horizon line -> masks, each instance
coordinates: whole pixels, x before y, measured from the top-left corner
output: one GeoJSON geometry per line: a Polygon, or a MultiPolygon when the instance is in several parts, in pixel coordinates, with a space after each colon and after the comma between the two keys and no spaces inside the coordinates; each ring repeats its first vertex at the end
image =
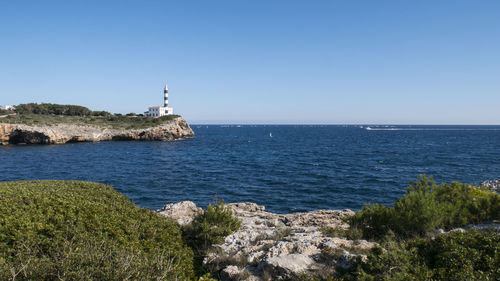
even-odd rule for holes
{"type": "Polygon", "coordinates": [[[346,126],[500,126],[500,124],[422,124],[414,123],[416,124],[410,123],[198,123],[194,122],[189,124],[192,125],[249,125],[303,125],[307,126],[312,125],[325,125],[346,126]]]}

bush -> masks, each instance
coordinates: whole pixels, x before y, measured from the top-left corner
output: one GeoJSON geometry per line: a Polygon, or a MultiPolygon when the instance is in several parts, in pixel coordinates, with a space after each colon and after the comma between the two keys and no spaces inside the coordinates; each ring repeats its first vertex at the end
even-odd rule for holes
{"type": "MultiPolygon", "coordinates": [[[[438,185],[431,179],[421,175],[417,181],[412,183],[404,197],[399,199],[391,208],[377,204],[369,204],[348,220],[352,228],[360,229],[364,238],[377,239],[383,247],[374,247],[364,262],[359,258],[353,267],[347,270],[338,269],[338,278],[343,280],[500,280],[500,234],[493,232],[468,231],[464,233],[458,232],[432,237],[427,233],[438,228],[449,229],[467,224],[500,219],[500,196],[492,191],[457,182],[438,185]]],[[[329,230],[335,235],[339,231],[329,230]]]]}
{"type": "MultiPolygon", "coordinates": [[[[30,114],[12,115],[2,118],[1,122],[4,123],[16,124],[37,125],[41,126],[45,125],[49,126],[57,124],[63,124],[86,125],[110,128],[115,129],[137,129],[153,127],[174,119],[180,116],[178,115],[170,115],[154,118],[139,116],[134,117],[113,115],[104,111],[99,112],[93,112],[91,116],[74,116],[52,115],[30,114]]],[[[188,124],[182,121],[179,125],[183,128],[187,128],[188,124]]]]}
{"type": "Polygon", "coordinates": [[[219,202],[216,200],[213,204],[209,204],[206,210],[196,216],[191,224],[185,229],[190,242],[196,252],[205,253],[212,245],[222,243],[225,237],[238,230],[241,224],[241,223],[237,218],[232,215],[232,211],[224,205],[223,201],[219,202]]]}
{"type": "Polygon", "coordinates": [[[457,232],[447,235],[441,235],[434,238],[417,239],[406,242],[398,242],[390,239],[383,243],[383,248],[377,247],[372,249],[365,262],[358,260],[357,265],[346,271],[341,271],[339,279],[347,281],[354,280],[473,280],[500,280],[500,234],[492,232],[469,231],[465,233],[457,232]]]}
{"type": "Polygon", "coordinates": [[[15,107],[15,111],[20,114],[36,114],[47,115],[52,114],[56,115],[77,116],[88,116],[92,114],[92,111],[85,107],[76,105],[65,105],[46,103],[36,104],[38,103],[29,103],[27,104],[20,104],[15,107]]]}
{"type": "Polygon", "coordinates": [[[324,226],[319,229],[323,236],[328,237],[337,237],[346,238],[350,240],[357,240],[362,238],[362,233],[357,228],[351,227],[347,229],[338,226],[334,227],[328,226],[324,226]]]}
{"type": "Polygon", "coordinates": [[[94,116],[111,116],[112,114],[110,112],[104,111],[92,111],[91,115],[94,116]]]}
{"type": "Polygon", "coordinates": [[[194,264],[198,275],[203,274],[202,263],[203,259],[214,244],[219,244],[224,241],[225,237],[238,230],[242,222],[232,215],[231,209],[226,207],[222,201],[220,202],[215,200],[213,204],[209,204],[206,209],[195,217],[190,225],[185,226],[183,230],[184,236],[187,244],[192,248],[195,255],[194,264]]]}
{"type": "Polygon", "coordinates": [[[472,223],[476,223],[500,218],[500,195],[487,189],[476,187],[466,184],[455,182],[448,184],[437,185],[433,180],[422,174],[417,182],[412,182],[404,197],[399,199],[391,208],[377,204],[369,204],[349,219],[349,223],[352,228],[360,229],[364,237],[368,239],[381,239],[391,230],[400,238],[418,237],[438,228],[443,228],[447,229],[472,223]]]}
{"type": "Polygon", "coordinates": [[[23,181],[0,183],[0,280],[135,280],[185,280],[193,277],[192,252],[182,241],[180,229],[173,221],[164,218],[149,210],[137,207],[124,196],[115,191],[111,187],[95,183],[71,181],[23,181]]]}
{"type": "Polygon", "coordinates": [[[421,239],[414,243],[410,243],[409,248],[416,248],[418,254],[423,260],[426,267],[430,268],[434,279],[439,280],[500,280],[500,234],[491,231],[485,233],[477,231],[469,231],[464,233],[460,232],[456,232],[448,235],[441,235],[433,239],[421,239]]]}

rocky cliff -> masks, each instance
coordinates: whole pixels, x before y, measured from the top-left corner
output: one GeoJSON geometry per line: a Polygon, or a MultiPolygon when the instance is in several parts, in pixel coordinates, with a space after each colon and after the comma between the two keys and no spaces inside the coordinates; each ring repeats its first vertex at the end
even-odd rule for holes
{"type": "MultiPolygon", "coordinates": [[[[239,230],[226,237],[224,243],[214,246],[214,248],[203,261],[203,266],[213,272],[220,272],[221,280],[257,281],[270,280],[305,280],[301,277],[309,275],[332,274],[336,267],[348,268],[357,257],[364,258],[366,253],[377,244],[363,240],[351,240],[341,235],[328,235],[324,233],[324,229],[345,229],[349,226],[341,218],[351,216],[355,213],[350,210],[321,210],[303,213],[277,214],[265,211],[265,207],[252,203],[233,203],[226,205],[241,222],[241,226],[239,230]]],[[[158,211],[160,215],[175,219],[179,224],[184,225],[192,221],[193,217],[201,210],[191,200],[167,205],[158,211]]]]}
{"type": "Polygon", "coordinates": [[[32,126],[20,124],[14,124],[0,123],[0,144],[4,145],[9,144],[59,144],[75,142],[90,142],[120,140],[133,140],[166,141],[184,138],[193,137],[194,133],[185,120],[181,117],[177,117],[158,126],[141,129],[117,129],[92,125],[70,124],[61,124],[38,126],[32,126]]]}
{"type": "MultiPolygon", "coordinates": [[[[225,204],[242,223],[240,229],[226,237],[221,244],[213,245],[203,260],[203,267],[209,271],[217,274],[221,281],[257,281],[280,280],[328,280],[338,272],[348,270],[362,260],[367,260],[367,255],[377,243],[364,240],[348,234],[345,230],[350,227],[344,219],[355,214],[350,210],[320,210],[300,213],[278,214],[265,211],[265,207],[252,202],[225,204]]],[[[196,215],[203,211],[190,201],[167,204],[158,210],[159,214],[176,220],[181,226],[190,224],[196,215]]],[[[473,230],[489,232],[494,231],[500,234],[500,224],[497,220],[478,224],[473,224],[448,230],[438,229],[432,232],[428,233],[429,237],[473,230]]]]}

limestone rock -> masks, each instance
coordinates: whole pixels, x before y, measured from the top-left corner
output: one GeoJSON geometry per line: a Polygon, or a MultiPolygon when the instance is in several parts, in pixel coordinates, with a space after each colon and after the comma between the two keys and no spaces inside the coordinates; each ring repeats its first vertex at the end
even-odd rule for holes
{"type": "Polygon", "coordinates": [[[466,230],[488,231],[494,231],[500,234],[500,222],[496,221],[493,221],[493,222],[477,224],[473,224],[467,225],[464,227],[466,230]]]}
{"type": "Polygon", "coordinates": [[[500,192],[500,179],[498,180],[489,180],[481,182],[480,186],[489,188],[490,189],[496,192],[500,192]]]}
{"type": "Polygon", "coordinates": [[[486,231],[493,231],[500,234],[500,223],[497,221],[493,221],[491,222],[486,222],[478,224],[472,224],[466,225],[462,227],[453,228],[448,231],[444,231],[443,229],[439,229],[431,232],[429,233],[433,236],[442,235],[447,235],[452,233],[459,232],[464,233],[464,232],[472,230],[485,232],[486,231]]]}
{"type": "Polygon", "coordinates": [[[221,280],[240,281],[258,281],[261,279],[251,274],[247,269],[248,268],[240,268],[236,266],[232,265],[226,267],[220,272],[221,280]]]}
{"type": "Polygon", "coordinates": [[[337,261],[336,265],[344,269],[347,269],[352,266],[352,265],[354,261],[357,256],[349,253],[343,253],[337,260],[337,261]]]}
{"type": "Polygon", "coordinates": [[[182,202],[167,204],[162,208],[156,211],[161,215],[171,218],[175,220],[181,225],[185,225],[191,223],[195,216],[203,210],[196,206],[194,202],[190,201],[182,201],[182,202]]]}
{"type": "MultiPolygon", "coordinates": [[[[351,249],[358,253],[365,251],[373,247],[374,243],[363,240],[354,241],[341,237],[324,237],[319,228],[326,226],[346,228],[349,226],[341,219],[345,216],[351,216],[355,213],[350,210],[321,210],[309,212],[286,214],[277,214],[266,212],[264,206],[260,206],[254,203],[245,202],[225,204],[241,222],[241,226],[239,230],[225,238],[224,244],[214,245],[213,251],[207,254],[203,262],[206,268],[220,270],[221,280],[283,280],[292,279],[303,274],[313,274],[319,270],[324,272],[325,268],[333,272],[336,265],[348,267],[359,254],[350,253],[351,249]],[[330,255],[324,254],[324,250],[340,254],[330,255]]],[[[182,223],[187,223],[196,213],[199,209],[191,202],[182,202],[174,204],[168,204],[158,212],[164,215],[173,218],[182,223]]]]}
{"type": "Polygon", "coordinates": [[[307,255],[301,254],[289,254],[285,255],[281,255],[270,258],[265,261],[261,266],[271,268],[274,276],[287,276],[296,274],[304,272],[316,262],[313,259],[307,255]]]}
{"type": "Polygon", "coordinates": [[[31,126],[19,124],[12,124],[0,123],[0,144],[59,144],[75,142],[90,142],[120,140],[135,140],[164,141],[180,139],[194,136],[194,133],[185,120],[181,117],[177,117],[158,126],[142,129],[133,129],[129,130],[104,127],[100,127],[88,125],[63,124],[56,124],[49,126],[31,126]]]}

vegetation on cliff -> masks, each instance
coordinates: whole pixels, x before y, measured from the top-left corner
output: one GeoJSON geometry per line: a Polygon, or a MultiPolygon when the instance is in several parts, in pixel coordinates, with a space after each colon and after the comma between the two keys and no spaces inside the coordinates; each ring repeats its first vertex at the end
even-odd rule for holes
{"type": "MultiPolygon", "coordinates": [[[[201,267],[203,258],[216,253],[213,246],[238,229],[241,223],[221,201],[210,204],[205,211],[200,211],[191,224],[181,227],[176,223],[153,212],[136,206],[124,196],[102,184],[72,181],[24,181],[0,183],[0,274],[0,280],[177,280],[192,280],[209,272],[217,276],[221,267],[213,269],[201,267]]],[[[371,204],[346,219],[351,228],[322,228],[324,236],[350,237],[355,245],[363,238],[378,242],[379,246],[357,253],[365,257],[353,255],[348,267],[339,267],[334,271],[336,262],[328,263],[332,268],[319,269],[316,276],[311,272],[295,280],[500,280],[500,234],[491,230],[482,232],[475,230],[453,231],[455,227],[500,219],[500,195],[489,190],[459,183],[437,185],[432,179],[422,176],[410,186],[406,194],[391,207],[371,204]],[[438,228],[452,231],[439,235],[438,228]]],[[[321,259],[338,260],[340,252],[321,252],[321,259]]],[[[243,259],[240,266],[245,266],[243,259]]]]}
{"type": "Polygon", "coordinates": [[[104,115],[112,115],[107,112],[98,112],[92,111],[84,106],[72,105],[65,105],[46,103],[36,104],[38,103],[29,103],[27,104],[22,104],[15,106],[15,111],[19,114],[31,114],[50,115],[50,114],[54,115],[77,116],[104,115]]]}
{"type": "Polygon", "coordinates": [[[183,242],[180,230],[176,223],[149,210],[137,207],[125,197],[108,186],[94,183],[71,181],[23,181],[0,183],[0,252],[0,280],[187,280],[193,277],[192,252],[183,242]]]}
{"type": "Polygon", "coordinates": [[[465,232],[455,232],[445,235],[439,235],[433,238],[429,237],[406,240],[401,240],[396,237],[387,237],[381,242],[381,246],[373,248],[364,260],[359,257],[352,267],[348,269],[339,269],[338,276],[320,280],[340,280],[344,281],[369,280],[396,280],[400,281],[415,280],[454,280],[458,281],[465,280],[500,280],[500,235],[494,231],[481,232],[472,230],[465,232]]]}
{"type": "Polygon", "coordinates": [[[500,280],[500,234],[493,231],[482,232],[471,230],[464,232],[460,231],[439,235],[432,233],[441,228],[448,230],[468,224],[491,221],[500,219],[500,195],[487,189],[456,182],[438,185],[431,179],[421,175],[418,181],[411,184],[406,194],[391,207],[374,204],[367,205],[348,220],[350,224],[350,232],[380,242],[381,247],[373,248],[364,261],[360,257],[354,266],[347,270],[340,270],[339,280],[500,280]]]}
{"type": "Polygon", "coordinates": [[[411,183],[404,197],[399,199],[391,208],[378,204],[369,204],[348,220],[352,229],[361,230],[363,238],[372,239],[381,239],[392,231],[397,237],[404,238],[420,237],[435,229],[441,228],[445,230],[470,224],[500,219],[500,195],[488,189],[457,182],[438,184],[423,174],[416,182],[411,183]]]}
{"type": "MultiPolygon", "coordinates": [[[[93,111],[85,107],[76,105],[64,105],[45,103],[40,104],[32,103],[27,104],[22,104],[15,107],[16,115],[10,115],[1,119],[0,123],[19,124],[23,124],[33,126],[47,126],[59,124],[89,125],[93,126],[110,128],[115,129],[142,129],[157,126],[174,119],[180,115],[171,115],[154,118],[145,117],[141,114],[137,114],[131,113],[126,115],[118,114],[112,114],[106,111],[93,111]]],[[[184,125],[187,127],[187,123],[184,125]]]]}
{"type": "Polygon", "coordinates": [[[33,126],[47,126],[59,124],[87,125],[99,127],[103,127],[115,129],[141,129],[157,126],[167,121],[173,120],[175,118],[180,116],[176,115],[169,115],[156,118],[152,118],[141,116],[126,116],[120,115],[98,116],[74,116],[52,115],[25,114],[23,115],[11,115],[0,119],[0,123],[23,124],[33,126]]]}
{"type": "MultiPolygon", "coordinates": [[[[233,216],[231,209],[227,208],[222,201],[215,200],[214,204],[209,204],[205,210],[197,215],[190,224],[183,227],[183,233],[186,243],[193,249],[194,255],[194,264],[196,273],[200,275],[207,273],[207,269],[202,268],[203,259],[207,256],[208,252],[213,248],[213,245],[222,243],[226,237],[236,231],[240,228],[241,223],[237,218],[233,216]]],[[[210,273],[217,273],[215,272],[208,272],[210,273]]]]}

